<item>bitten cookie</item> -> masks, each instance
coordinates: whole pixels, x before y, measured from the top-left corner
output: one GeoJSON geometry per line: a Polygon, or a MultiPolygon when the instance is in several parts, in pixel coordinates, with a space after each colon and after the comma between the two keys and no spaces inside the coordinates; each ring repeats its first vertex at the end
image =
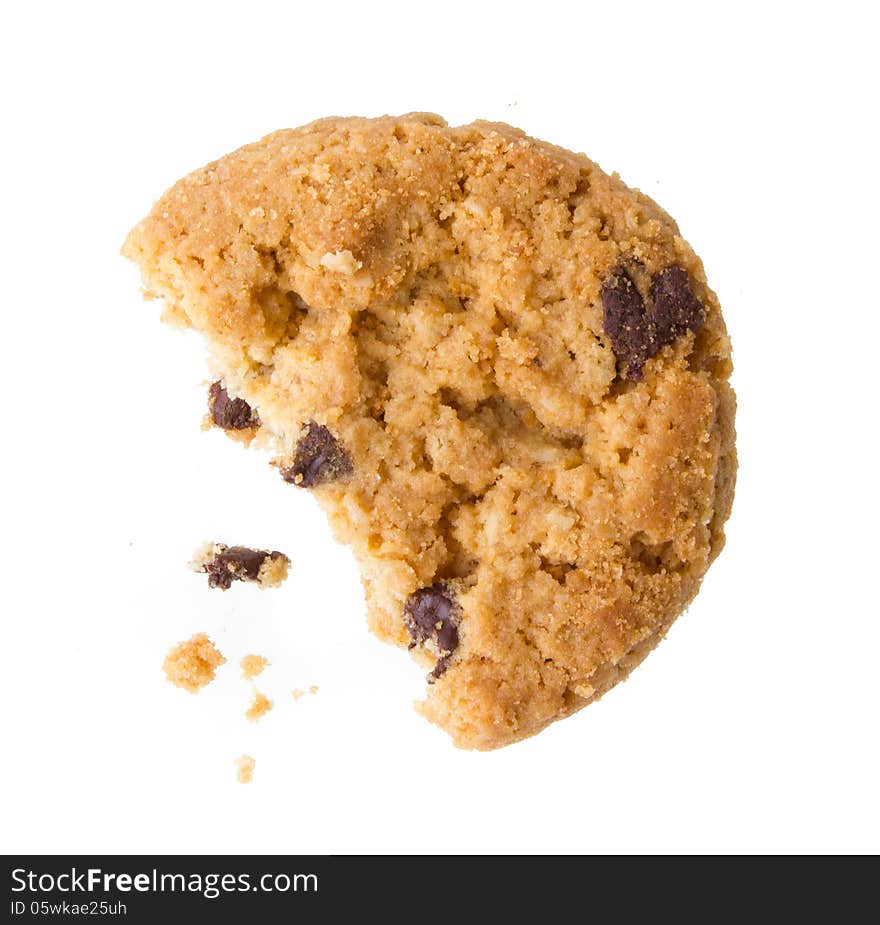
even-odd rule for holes
{"type": "Polygon", "coordinates": [[[165,298],[165,318],[204,333],[218,382],[208,399],[214,424],[277,446],[280,491],[309,490],[325,508],[337,536],[352,547],[362,570],[371,628],[380,638],[408,648],[428,673],[427,696],[419,709],[463,747],[494,748],[530,735],[601,696],[645,657],[697,592],[701,579],[723,544],[736,472],[730,346],[716,297],[708,287],[701,263],[665,211],[585,158],[528,137],[507,125],[481,122],[453,129],[435,115],[411,114],[397,118],[329,119],[273,134],[187,176],[166,193],[127,239],[123,252],[140,265],[149,295],[165,298]]]}

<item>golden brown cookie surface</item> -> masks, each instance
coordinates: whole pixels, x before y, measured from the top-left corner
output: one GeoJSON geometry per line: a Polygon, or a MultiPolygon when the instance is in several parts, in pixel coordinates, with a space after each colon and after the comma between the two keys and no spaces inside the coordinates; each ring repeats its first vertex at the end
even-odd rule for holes
{"type": "Polygon", "coordinates": [[[203,332],[220,382],[211,397],[214,422],[230,431],[258,431],[278,449],[279,491],[311,490],[325,508],[338,537],[352,547],[362,570],[372,629],[383,639],[409,647],[431,673],[423,712],[464,747],[491,748],[525,737],[602,695],[649,651],[692,598],[722,542],[736,475],[730,348],[717,300],[707,286],[701,264],[667,213],[584,158],[490,122],[451,129],[437,116],[418,114],[394,119],[330,119],[273,134],[189,175],[168,191],[126,240],[125,254],[140,264],[148,291],[165,298],[168,318],[203,332]]]}

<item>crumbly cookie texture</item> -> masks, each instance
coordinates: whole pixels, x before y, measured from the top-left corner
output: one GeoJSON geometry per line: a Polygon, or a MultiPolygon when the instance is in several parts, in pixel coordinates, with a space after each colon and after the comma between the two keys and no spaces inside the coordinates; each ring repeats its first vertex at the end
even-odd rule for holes
{"type": "Polygon", "coordinates": [[[273,708],[273,702],[263,694],[255,691],[252,703],[245,714],[248,719],[253,722],[258,720],[273,708]]]}
{"type": "Polygon", "coordinates": [[[219,652],[206,634],[198,633],[186,641],[179,643],[168,653],[163,664],[163,669],[170,682],[192,693],[196,693],[214,679],[217,668],[226,662],[225,657],[219,652]]]}
{"type": "Polygon", "coordinates": [[[279,551],[258,550],[242,546],[227,546],[221,543],[207,542],[197,552],[189,566],[195,571],[207,574],[209,587],[227,591],[235,580],[257,584],[261,588],[278,587],[288,575],[290,559],[279,551]]]}
{"type": "Polygon", "coordinates": [[[164,297],[166,320],[203,332],[214,371],[228,398],[244,402],[233,415],[277,447],[280,490],[309,490],[326,510],[337,536],[351,546],[361,566],[371,628],[382,639],[407,647],[430,674],[422,712],[464,747],[493,748],[524,738],[602,696],[652,649],[697,592],[701,579],[723,544],[736,472],[730,345],[717,299],[708,287],[701,263],[664,210],[585,158],[492,122],[450,128],[436,115],[412,114],[400,117],[332,119],[274,133],[187,176],[168,191],[128,237],[123,252],[141,266],[148,296],[164,297]]]}
{"type": "Polygon", "coordinates": [[[262,656],[254,654],[249,654],[242,657],[240,664],[243,679],[251,680],[261,674],[265,667],[269,665],[269,660],[262,656]]]}
{"type": "Polygon", "coordinates": [[[235,760],[235,764],[237,769],[237,777],[239,783],[251,783],[256,762],[254,758],[248,755],[242,755],[235,760]]]}

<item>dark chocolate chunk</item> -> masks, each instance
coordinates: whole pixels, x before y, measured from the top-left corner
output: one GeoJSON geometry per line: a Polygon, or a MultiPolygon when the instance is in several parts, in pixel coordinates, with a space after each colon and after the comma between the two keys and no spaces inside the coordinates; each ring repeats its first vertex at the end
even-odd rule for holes
{"type": "Polygon", "coordinates": [[[221,382],[217,381],[210,386],[208,400],[208,406],[212,421],[217,426],[225,430],[242,430],[259,425],[259,419],[255,412],[245,400],[240,398],[231,398],[221,382]]]}
{"type": "Polygon", "coordinates": [[[703,322],[705,315],[703,304],[693,295],[687,273],[683,268],[673,264],[652,277],[650,293],[651,301],[647,306],[627,270],[619,266],[602,287],[602,298],[604,313],[604,329],[610,338],[618,363],[620,375],[625,379],[636,381],[642,379],[644,363],[688,330],[697,330],[703,322]]]}
{"type": "Polygon", "coordinates": [[[659,347],[671,343],[688,330],[698,330],[704,321],[705,313],[703,305],[693,294],[687,273],[683,268],[673,265],[661,271],[653,277],[651,285],[651,295],[653,303],[653,315],[659,347]]]}
{"type": "Polygon", "coordinates": [[[619,268],[603,285],[601,292],[604,312],[604,329],[610,338],[623,377],[632,380],[641,380],[643,364],[651,354],[652,334],[652,325],[642,298],[629,274],[623,268],[619,268]]]}
{"type": "Polygon", "coordinates": [[[434,683],[439,677],[443,675],[449,666],[451,659],[451,655],[443,655],[437,662],[433,670],[428,674],[427,679],[429,684],[434,683]]]}
{"type": "Polygon", "coordinates": [[[258,550],[240,546],[227,547],[217,543],[217,552],[201,563],[201,570],[207,573],[209,587],[228,590],[234,580],[255,582],[259,581],[262,566],[267,559],[285,558],[282,553],[276,551],[258,550]]]}
{"type": "Polygon", "coordinates": [[[442,654],[428,678],[430,684],[438,678],[447,670],[451,656],[459,644],[457,605],[449,588],[444,583],[436,583],[413,593],[406,602],[404,609],[404,618],[411,640],[410,649],[432,639],[442,654]]]}
{"type": "Polygon", "coordinates": [[[287,482],[308,488],[335,480],[353,472],[353,465],[348,454],[339,442],[327,428],[311,421],[307,426],[305,432],[298,441],[292,465],[281,469],[282,478],[287,482]]]}

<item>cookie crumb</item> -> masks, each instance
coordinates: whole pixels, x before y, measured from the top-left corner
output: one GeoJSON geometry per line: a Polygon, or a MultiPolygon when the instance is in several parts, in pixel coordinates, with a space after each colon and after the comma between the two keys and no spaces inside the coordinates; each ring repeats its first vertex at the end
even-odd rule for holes
{"type": "Polygon", "coordinates": [[[216,668],[225,663],[226,659],[217,649],[205,633],[198,633],[186,641],[181,642],[171,649],[163,662],[163,669],[170,682],[194,694],[214,679],[216,668]]]}
{"type": "Polygon", "coordinates": [[[579,684],[574,686],[572,690],[577,696],[583,699],[589,699],[595,694],[595,688],[588,684],[579,684]]]}
{"type": "Polygon", "coordinates": [[[259,675],[269,663],[268,659],[262,656],[254,654],[248,654],[243,657],[240,662],[240,666],[242,671],[242,677],[247,680],[251,680],[259,675]]]}
{"type": "Polygon", "coordinates": [[[253,701],[245,714],[250,721],[254,722],[270,711],[273,707],[273,702],[260,692],[255,692],[253,701]]]}
{"type": "Polygon", "coordinates": [[[253,774],[255,766],[255,759],[248,755],[243,755],[234,760],[237,768],[237,776],[239,783],[245,784],[251,782],[253,778],[253,774]]]}
{"type": "Polygon", "coordinates": [[[197,551],[190,565],[194,571],[207,574],[209,588],[229,589],[234,581],[254,583],[263,588],[277,587],[286,579],[290,564],[289,557],[277,551],[260,550],[242,546],[227,546],[221,543],[207,542],[197,551]]]}
{"type": "Polygon", "coordinates": [[[317,685],[311,685],[307,691],[299,689],[295,689],[291,691],[294,700],[298,700],[307,694],[311,694],[313,695],[317,693],[319,689],[317,685]]]}

